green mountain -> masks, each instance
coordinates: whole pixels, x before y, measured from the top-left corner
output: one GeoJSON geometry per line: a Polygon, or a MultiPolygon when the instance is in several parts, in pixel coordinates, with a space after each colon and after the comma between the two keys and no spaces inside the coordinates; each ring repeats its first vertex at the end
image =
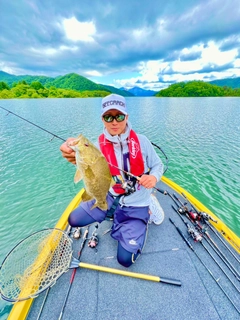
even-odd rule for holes
{"type": "Polygon", "coordinates": [[[235,96],[240,96],[240,89],[233,89],[229,87],[222,87],[205,82],[201,81],[191,81],[189,82],[182,82],[173,84],[169,86],[169,87],[158,92],[155,96],[160,97],[214,97],[235,96]]]}
{"type": "Polygon", "coordinates": [[[80,91],[92,90],[107,91],[111,92],[102,85],[96,84],[96,83],[84,77],[74,73],[73,73],[68,74],[63,76],[59,76],[55,78],[51,81],[46,82],[46,87],[50,87],[52,86],[57,88],[70,89],[80,91]]]}
{"type": "Polygon", "coordinates": [[[110,91],[115,94],[118,94],[124,96],[136,96],[130,92],[129,92],[126,90],[122,89],[118,89],[112,86],[106,85],[103,86],[108,89],[110,91]]]}
{"type": "Polygon", "coordinates": [[[22,75],[18,76],[6,73],[7,72],[0,71],[0,81],[5,82],[10,86],[11,86],[15,83],[17,83],[20,81],[25,81],[28,83],[30,83],[34,81],[39,81],[44,87],[48,81],[51,81],[55,79],[53,78],[52,78],[44,76],[38,76],[22,75]]]}
{"type": "Polygon", "coordinates": [[[132,96],[132,94],[125,91],[125,92],[114,87],[110,86],[105,86],[94,82],[82,76],[75,73],[71,73],[63,76],[59,76],[55,78],[48,77],[44,76],[38,76],[22,75],[20,76],[12,75],[2,71],[0,71],[0,82],[5,82],[11,87],[20,81],[24,81],[29,84],[33,82],[40,82],[44,87],[49,88],[53,87],[58,88],[75,90],[80,92],[85,91],[103,91],[111,93],[115,93],[119,94],[123,96],[132,96]]]}
{"type": "Polygon", "coordinates": [[[223,87],[238,88],[240,88],[240,77],[235,77],[237,78],[229,78],[217,80],[211,81],[208,83],[215,85],[223,87]]]}
{"type": "MultiPolygon", "coordinates": [[[[139,87],[135,86],[137,87],[134,87],[130,89],[126,89],[126,92],[127,91],[133,95],[133,96],[144,97],[148,97],[153,96],[158,92],[156,91],[143,89],[139,87]]],[[[123,90],[125,90],[124,88],[120,88],[123,90]]]]}

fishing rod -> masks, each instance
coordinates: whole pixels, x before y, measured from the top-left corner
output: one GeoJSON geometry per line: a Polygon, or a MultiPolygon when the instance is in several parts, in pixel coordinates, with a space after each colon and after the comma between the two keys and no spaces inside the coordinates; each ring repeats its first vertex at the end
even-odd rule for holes
{"type": "MultiPolygon", "coordinates": [[[[180,198],[177,197],[176,194],[173,193],[174,198],[182,205],[181,209],[181,213],[186,214],[191,222],[194,224],[194,221],[198,227],[208,238],[219,251],[220,251],[219,247],[217,245],[213,240],[209,234],[206,229],[201,226],[198,220],[203,220],[204,224],[205,223],[205,219],[202,219],[202,216],[199,216],[197,212],[193,212],[189,210],[186,203],[183,204],[180,198]]],[[[216,220],[212,219],[212,220],[216,222],[216,220]]]]}
{"type": "Polygon", "coordinates": [[[240,310],[238,308],[235,304],[234,302],[224,289],[221,284],[220,285],[219,279],[215,278],[212,272],[211,271],[200,257],[196,251],[188,240],[180,229],[170,217],[169,219],[172,224],[173,224],[180,235],[189,248],[192,250],[199,260],[203,266],[204,266],[211,276],[215,281],[224,294],[231,303],[237,312],[240,314],[240,310]]]}
{"type": "MultiPolygon", "coordinates": [[[[240,276],[238,272],[229,260],[220,249],[217,245],[211,238],[209,234],[208,234],[206,230],[203,231],[203,229],[199,223],[198,221],[196,224],[202,233],[203,237],[215,252],[237,279],[239,282],[240,280],[240,276]]],[[[174,194],[173,193],[174,198],[181,204],[184,205],[178,209],[177,211],[182,214],[185,214],[190,221],[194,224],[196,220],[192,219],[191,215],[190,217],[190,212],[186,205],[183,204],[179,198],[174,194]]]]}
{"type": "MultiPolygon", "coordinates": [[[[57,135],[42,127],[36,124],[21,116],[1,106],[0,107],[0,108],[8,112],[7,116],[9,114],[10,114],[14,115],[19,118],[25,121],[41,130],[46,132],[53,136],[52,140],[54,137],[59,139],[65,142],[67,140],[57,135]]],[[[162,148],[155,144],[156,143],[151,142],[151,144],[160,150],[164,156],[166,160],[165,168],[163,173],[165,173],[167,171],[168,167],[168,162],[169,162],[168,158],[165,153],[162,149],[162,148]]]]}
{"type": "Polygon", "coordinates": [[[160,150],[165,157],[166,161],[166,168],[164,170],[163,174],[167,172],[166,171],[168,170],[168,164],[169,160],[167,156],[163,150],[162,148],[155,144],[156,143],[151,142],[151,144],[155,147],[160,150]]]}
{"type": "MultiPolygon", "coordinates": [[[[226,248],[235,259],[240,263],[240,259],[236,256],[234,252],[232,252],[232,251],[223,239],[219,234],[208,221],[210,219],[205,219],[205,222],[211,230],[218,238],[221,242],[226,248]]],[[[204,213],[198,211],[194,205],[192,204],[184,193],[182,193],[182,194],[186,200],[190,203],[193,209],[199,215],[204,213]]],[[[227,236],[228,238],[231,242],[234,245],[239,249],[240,249],[231,239],[227,236]]]]}
{"type": "Polygon", "coordinates": [[[211,242],[206,238],[205,239],[211,247],[219,257],[225,264],[237,279],[239,282],[240,280],[240,275],[239,273],[232,264],[224,255],[221,251],[217,250],[211,242]]]}
{"type": "MultiPolygon", "coordinates": [[[[182,207],[178,209],[180,213],[184,214],[188,214],[188,217],[191,222],[196,222],[197,226],[203,233],[209,239],[205,239],[211,241],[210,245],[213,245],[223,258],[227,260],[227,263],[231,264],[217,245],[213,240],[205,228],[204,228],[200,225],[199,220],[201,220],[206,224],[206,221],[211,220],[215,222],[218,222],[206,213],[198,212],[193,206],[193,208],[195,212],[190,211],[186,205],[186,202],[184,205],[181,201],[175,194],[173,194],[174,198],[182,205],[182,207]]],[[[235,270],[237,274],[239,273],[235,270]]],[[[210,225],[208,224],[206,225],[208,226],[210,225]]]]}
{"type": "MultiPolygon", "coordinates": [[[[211,217],[211,216],[204,212],[199,212],[192,204],[182,192],[183,195],[186,199],[191,204],[192,208],[195,212],[193,213],[185,206],[187,209],[187,211],[192,220],[197,221],[197,224],[200,229],[201,227],[201,229],[215,247],[223,257],[223,258],[227,260],[227,261],[233,269],[237,275],[235,275],[239,278],[240,276],[237,270],[235,270],[231,263],[229,261],[225,256],[223,253],[212,239],[207,231],[200,225],[198,220],[200,219],[201,220],[206,224],[221,241],[221,242],[235,259],[238,261],[236,262],[240,262],[240,261],[237,257],[230,249],[223,240],[214,229],[208,221],[211,220],[217,223],[218,222],[211,217]]],[[[175,196],[176,199],[182,204],[181,200],[175,196]]]]}
{"type": "Polygon", "coordinates": [[[234,287],[240,294],[240,290],[239,289],[228,275],[217,260],[215,258],[209,250],[205,245],[202,240],[203,240],[203,238],[199,232],[195,229],[189,226],[189,225],[183,218],[176,208],[173,205],[172,207],[178,214],[185,225],[186,225],[187,229],[188,232],[195,242],[199,242],[204,248],[214,261],[222,271],[234,287]]]}
{"type": "Polygon", "coordinates": [[[8,114],[12,114],[21,119],[25,121],[42,130],[48,133],[54,137],[55,137],[63,141],[66,141],[66,139],[64,139],[57,135],[38,125],[32,122],[25,118],[20,116],[21,115],[18,115],[15,113],[1,106],[0,107],[0,108],[8,112],[7,116],[8,114]]]}
{"type": "MultiPolygon", "coordinates": [[[[58,320],[61,320],[66,306],[69,295],[72,285],[72,284],[74,280],[77,269],[77,267],[75,267],[72,272],[68,289],[64,300],[63,304],[58,320]]],[[[89,227],[88,226],[84,233],[80,248],[78,254],[78,260],[80,259],[83,249],[87,239],[88,232],[89,227]]]]}
{"type": "Polygon", "coordinates": [[[189,210],[187,206],[187,203],[183,203],[180,198],[177,197],[176,194],[173,194],[174,198],[182,205],[194,220],[202,220],[205,224],[206,220],[211,220],[216,223],[217,223],[217,220],[213,219],[211,216],[206,213],[199,212],[195,209],[192,207],[194,210],[194,212],[189,210]]]}
{"type": "MultiPolygon", "coordinates": [[[[140,181],[141,177],[134,175],[131,173],[118,167],[119,166],[116,166],[108,162],[108,164],[109,164],[114,167],[118,169],[126,174],[131,177],[137,180],[138,181],[140,181]]],[[[166,195],[167,193],[167,191],[165,191],[156,187],[154,187],[152,188],[160,192],[161,193],[166,195]]]]}

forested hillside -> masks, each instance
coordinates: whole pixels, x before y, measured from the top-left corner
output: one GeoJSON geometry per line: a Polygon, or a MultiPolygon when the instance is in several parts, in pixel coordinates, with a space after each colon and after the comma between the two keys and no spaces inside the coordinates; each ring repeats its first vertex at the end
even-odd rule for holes
{"type": "Polygon", "coordinates": [[[66,89],[58,88],[52,86],[49,88],[45,87],[38,81],[33,81],[30,85],[25,81],[20,81],[16,84],[14,84],[11,88],[8,84],[4,82],[0,82],[0,99],[24,98],[74,98],[97,97],[103,97],[109,94],[109,91],[99,90],[87,90],[79,92],[80,91],[66,89]]]}
{"type": "MultiPolygon", "coordinates": [[[[98,84],[86,78],[75,73],[71,73],[64,76],[59,76],[55,78],[40,76],[31,76],[27,75],[23,76],[16,76],[0,71],[0,99],[21,98],[68,97],[102,97],[108,94],[113,93],[119,94],[123,96],[141,96],[149,95],[146,90],[139,88],[128,89],[128,91],[115,88],[113,86],[98,84]],[[141,90],[145,93],[140,95],[141,90]]],[[[230,86],[220,86],[210,83],[202,81],[191,81],[189,82],[182,82],[173,84],[155,94],[156,97],[211,97],[240,96],[240,88],[234,88],[230,86]]],[[[235,86],[239,80],[239,87],[240,87],[240,78],[233,79],[224,79],[225,83],[230,80],[234,81],[235,86]]],[[[218,82],[222,80],[217,80],[218,82]]]]}
{"type": "Polygon", "coordinates": [[[28,84],[30,84],[33,82],[38,82],[42,84],[45,88],[49,88],[53,87],[58,88],[74,90],[79,92],[86,91],[104,91],[110,93],[116,93],[125,96],[133,96],[132,94],[110,86],[105,86],[101,84],[98,84],[82,76],[75,73],[71,73],[63,76],[59,76],[55,78],[48,77],[42,76],[28,76],[30,75],[17,76],[13,75],[0,71],[0,81],[6,83],[10,88],[16,86],[17,83],[24,81],[28,84]]]}
{"type": "Polygon", "coordinates": [[[57,77],[53,80],[46,83],[47,88],[48,87],[53,86],[57,88],[59,88],[70,89],[79,91],[92,90],[103,90],[111,92],[102,85],[97,84],[86,78],[77,74],[73,73],[63,76],[61,76],[57,77]]]}
{"type": "Polygon", "coordinates": [[[222,79],[211,81],[208,83],[223,87],[238,88],[240,88],[240,77],[236,77],[238,78],[230,78],[222,79]]]}
{"type": "Polygon", "coordinates": [[[7,72],[0,71],[0,81],[8,84],[8,86],[12,87],[15,82],[15,84],[18,83],[20,81],[25,81],[28,83],[34,82],[35,81],[39,81],[44,87],[46,84],[46,83],[50,82],[55,79],[54,78],[43,76],[38,76],[22,75],[18,76],[6,73],[7,72]]]}
{"type": "Polygon", "coordinates": [[[183,82],[177,83],[172,85],[167,88],[160,91],[155,95],[158,97],[214,97],[235,96],[240,96],[240,88],[238,89],[234,89],[227,87],[221,87],[214,85],[201,81],[193,81],[189,82],[183,82]]]}

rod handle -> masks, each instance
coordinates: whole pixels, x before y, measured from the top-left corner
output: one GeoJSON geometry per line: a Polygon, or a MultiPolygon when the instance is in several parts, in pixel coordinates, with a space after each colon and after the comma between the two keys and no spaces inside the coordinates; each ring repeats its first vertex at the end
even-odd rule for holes
{"type": "Polygon", "coordinates": [[[177,286],[181,286],[181,282],[180,280],[167,278],[160,277],[160,282],[168,284],[176,285],[177,286]]]}
{"type": "Polygon", "coordinates": [[[162,277],[154,276],[146,274],[137,273],[133,272],[111,268],[103,266],[95,265],[82,262],[80,262],[79,265],[79,267],[89,269],[91,269],[96,271],[100,271],[109,273],[116,274],[129,277],[141,279],[151,281],[157,282],[161,282],[174,285],[181,286],[181,282],[179,280],[163,278],[162,277]]]}

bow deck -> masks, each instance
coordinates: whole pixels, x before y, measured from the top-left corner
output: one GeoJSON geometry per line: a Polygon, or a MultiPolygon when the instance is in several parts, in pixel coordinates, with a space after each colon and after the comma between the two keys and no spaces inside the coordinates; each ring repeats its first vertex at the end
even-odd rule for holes
{"type": "MultiPolygon", "coordinates": [[[[181,230],[188,239],[189,237],[186,227],[176,212],[172,209],[172,205],[176,206],[170,197],[157,192],[155,194],[160,202],[165,214],[165,218],[162,224],[158,226],[149,224],[148,236],[144,251],[136,263],[127,270],[134,272],[181,280],[182,286],[159,283],[79,268],[76,274],[62,319],[80,319],[91,320],[122,319],[126,320],[139,319],[145,320],[187,319],[236,320],[239,316],[237,310],[224,294],[194,253],[184,242],[178,233],[174,225],[170,223],[169,216],[181,230]]],[[[116,260],[117,242],[112,239],[109,233],[104,234],[111,226],[111,222],[105,220],[98,228],[99,243],[96,250],[90,248],[86,245],[82,252],[81,261],[98,265],[125,270],[116,260]]],[[[49,291],[41,313],[40,319],[58,319],[68,288],[72,270],[68,270],[49,291]]],[[[201,244],[189,239],[193,247],[238,309],[240,309],[239,293],[206,251],[201,244]]],[[[236,270],[240,273],[239,263],[228,251],[215,234],[209,230],[209,234],[229,260],[236,270]]],[[[45,295],[45,292],[33,301],[27,319],[38,319],[45,295]]],[[[237,279],[210,246],[209,249],[236,286],[240,291],[240,283],[237,279]]],[[[157,187],[170,193],[177,192],[162,181],[157,184],[157,187]]],[[[9,317],[10,320],[17,318],[22,302],[14,307],[9,317]]],[[[74,241],[74,256],[77,257],[82,238],[74,241]]],[[[94,225],[89,228],[89,236],[94,231],[94,225]]],[[[234,241],[239,246],[239,239],[235,236],[234,241]]],[[[239,260],[239,253],[231,248],[239,260]]],[[[61,224],[66,224],[63,216],[61,224]]],[[[209,244],[203,240],[206,246],[209,244]]]]}

